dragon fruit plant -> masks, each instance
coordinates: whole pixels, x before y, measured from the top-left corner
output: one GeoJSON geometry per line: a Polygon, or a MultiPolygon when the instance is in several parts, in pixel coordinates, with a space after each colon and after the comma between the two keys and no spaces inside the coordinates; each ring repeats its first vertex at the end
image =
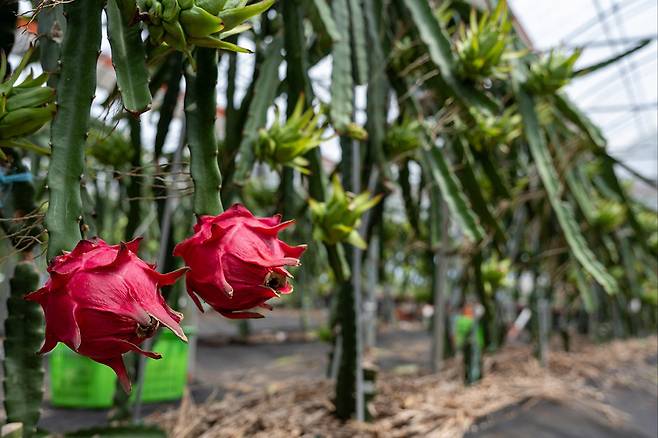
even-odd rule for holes
{"type": "MultiPolygon", "coordinates": [[[[77,0],[53,5],[38,18],[53,26],[39,43],[41,48],[48,46],[52,51],[40,53],[43,67],[54,79],[55,89],[46,86],[49,75],[23,74],[35,51],[32,47],[6,81],[7,61],[3,53],[0,62],[0,131],[0,146],[22,148],[50,154],[45,190],[48,200],[44,226],[48,238],[47,257],[49,278],[44,286],[38,289],[38,275],[30,259],[17,267],[14,275],[7,333],[12,338],[5,341],[5,407],[9,420],[22,423],[25,437],[35,433],[42,396],[43,369],[36,353],[41,331],[40,318],[29,316],[39,313],[37,303],[44,309],[46,324],[45,339],[40,352],[47,353],[60,341],[73,350],[114,369],[125,392],[130,391],[130,378],[121,357],[130,350],[155,359],[161,356],[142,347],[144,341],[154,336],[160,325],[169,328],[182,340],[186,339],[180,324],[182,315],[168,307],[159,288],[172,284],[187,268],[167,274],[160,273],[138,256],[138,241],[111,245],[98,238],[86,239],[85,212],[82,201],[82,186],[85,182],[85,153],[90,144],[91,108],[96,92],[96,72],[104,26],[101,14],[107,13],[107,30],[117,82],[117,90],[127,114],[134,118],[151,107],[148,70],[139,21],[146,21],[152,41],[162,45],[165,50],[177,49],[185,53],[199,69],[186,75],[187,86],[186,103],[187,129],[192,158],[191,172],[196,185],[195,212],[220,214],[222,209],[219,195],[220,177],[217,167],[217,144],[212,133],[216,108],[215,93],[217,74],[216,49],[246,51],[221,40],[249,28],[244,22],[268,9],[275,0],[246,5],[246,1],[166,1],[160,2],[120,0],[77,0]],[[50,126],[50,149],[32,147],[23,139],[49,122],[50,126]],[[58,23],[65,19],[66,31],[58,23]]],[[[270,274],[264,283],[274,285],[276,274],[270,274]]],[[[283,282],[276,292],[290,292],[283,282]]],[[[294,249],[292,255],[300,255],[303,250],[294,249]]]]}
{"type": "MultiPolygon", "coordinates": [[[[482,329],[486,351],[497,347],[504,320],[496,315],[497,292],[510,288],[506,280],[531,274],[538,285],[547,277],[556,294],[536,288],[531,292],[569,319],[579,304],[591,315],[587,330],[596,335],[598,321],[625,335],[655,329],[657,226],[655,211],[641,214],[615,170],[622,162],[609,154],[602,131],[561,91],[571,79],[605,67],[652,42],[648,40],[612,58],[574,70],[580,50],[539,54],[526,47],[502,0],[491,10],[471,9],[469,3],[420,0],[381,2],[374,0],[283,0],[274,8],[274,0],[34,0],[35,13],[18,34],[37,33],[35,44],[10,74],[6,57],[0,56],[0,192],[2,228],[22,222],[21,233],[5,232],[20,258],[11,279],[3,351],[6,420],[22,424],[24,437],[36,437],[43,391],[42,355],[59,343],[113,369],[119,378],[115,413],[129,410],[128,400],[119,400],[136,380],[124,353],[142,361],[160,356],[149,347],[160,327],[184,339],[181,316],[166,302],[177,303],[177,289],[165,287],[184,277],[190,298],[201,310],[208,306],[227,318],[259,318],[270,300],[293,292],[293,275],[306,249],[285,237],[292,221],[283,221],[272,206],[303,222],[294,235],[314,237],[318,265],[332,269],[334,275],[306,276],[307,284],[337,285],[330,327],[335,343],[335,416],[365,420],[373,380],[363,378],[362,328],[376,328],[373,312],[363,326],[360,319],[376,295],[377,276],[402,293],[433,283],[435,311],[433,368],[438,371],[446,339],[442,318],[450,320],[446,279],[455,274],[455,299],[483,306],[482,329]],[[258,161],[280,173],[278,190],[251,203],[247,191],[261,182],[258,161]],[[94,226],[103,235],[110,215],[114,234],[159,236],[140,249],[136,241],[121,243],[92,238],[94,226]],[[98,89],[99,65],[110,68],[99,56],[106,32],[116,84],[98,89]],[[318,148],[328,127],[340,137],[340,163],[333,163],[318,148]],[[34,250],[46,239],[47,278],[41,283],[34,250]],[[246,69],[239,60],[249,37],[258,53],[246,69]],[[330,85],[317,80],[313,69],[331,59],[330,85]],[[286,96],[288,117],[268,118],[272,107],[286,96]],[[216,136],[216,115],[223,113],[226,121],[221,147],[216,136]],[[51,137],[47,147],[33,145],[47,126],[51,137]],[[176,132],[181,134],[175,154],[164,147],[176,132]],[[142,125],[158,121],[154,144],[142,125]],[[373,210],[380,198],[360,189],[366,185],[389,200],[373,210]],[[143,261],[156,250],[161,254],[158,268],[143,261]],[[27,68],[38,58],[45,75],[31,74],[27,68]],[[107,124],[99,127],[90,115],[102,109],[107,124]],[[236,201],[270,213],[260,218],[236,201]],[[318,99],[327,102],[327,112],[310,108],[318,99]],[[366,256],[361,251],[372,237],[378,242],[366,256]],[[364,279],[363,259],[373,261],[364,279]],[[188,270],[175,270],[175,262],[185,262],[188,270]],[[258,21],[253,32],[245,32],[254,18],[258,21]],[[194,190],[182,184],[189,174],[194,190]]],[[[7,8],[0,8],[0,46],[10,54],[17,27],[17,5],[5,21],[7,8]]],[[[628,167],[629,173],[652,186],[654,182],[628,167]]]]}
{"type": "Polygon", "coordinates": [[[249,50],[226,41],[227,37],[240,33],[251,28],[245,21],[266,11],[274,4],[275,0],[265,0],[247,6],[247,0],[137,0],[139,18],[147,24],[150,42],[157,46],[161,44],[169,48],[175,49],[187,54],[191,60],[191,51],[193,47],[203,47],[248,53],[249,50]]]}
{"type": "Polygon", "coordinates": [[[332,181],[332,196],[325,202],[319,202],[309,198],[309,204],[313,226],[314,239],[334,245],[340,242],[350,243],[358,248],[365,249],[367,245],[358,232],[358,228],[361,222],[361,216],[368,210],[375,206],[381,198],[380,194],[373,197],[366,191],[358,195],[353,194],[345,191],[338,177],[334,177],[332,181]]]}
{"type": "Polygon", "coordinates": [[[308,161],[304,157],[308,152],[329,139],[321,137],[325,129],[320,122],[321,113],[315,113],[312,107],[304,111],[304,96],[302,95],[298,100],[292,113],[284,123],[282,123],[279,110],[275,106],[275,120],[269,128],[260,130],[259,139],[255,147],[255,154],[258,159],[267,163],[276,169],[286,165],[308,175],[308,161]]]}
{"type": "MultiPolygon", "coordinates": [[[[30,61],[35,49],[31,47],[24,55],[19,65],[5,81],[0,84],[0,147],[16,147],[47,154],[48,150],[30,143],[23,138],[37,131],[52,120],[56,110],[54,102],[55,90],[45,85],[48,79],[48,74],[44,73],[36,77],[30,72],[20,83],[16,83],[30,61]]],[[[7,59],[5,53],[0,53],[0,80],[6,76],[7,70],[7,59]]],[[[5,159],[4,155],[0,148],[0,158],[5,159]]]]}

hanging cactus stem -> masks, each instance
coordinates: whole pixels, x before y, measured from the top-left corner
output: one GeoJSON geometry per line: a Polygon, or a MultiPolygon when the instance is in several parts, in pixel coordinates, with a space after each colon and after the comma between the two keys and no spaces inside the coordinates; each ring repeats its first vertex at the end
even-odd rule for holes
{"type": "Polygon", "coordinates": [[[185,99],[186,130],[191,159],[191,172],[195,187],[194,202],[194,211],[197,216],[206,215],[215,215],[221,213],[223,209],[220,197],[220,193],[222,181],[217,158],[218,150],[215,132],[217,66],[217,53],[215,49],[199,48],[196,52],[197,70],[193,71],[188,70],[185,75],[187,84],[185,99]]]}
{"type": "Polygon", "coordinates": [[[52,152],[47,181],[49,200],[46,222],[49,239],[47,256],[49,260],[62,253],[73,249],[81,237],[82,204],[80,190],[80,182],[84,172],[84,148],[89,124],[91,103],[94,97],[96,85],[96,65],[101,43],[101,15],[105,0],[86,0],[65,3],[65,12],[67,19],[67,26],[76,31],[66,33],[62,44],[61,69],[57,92],[57,112],[53,121],[51,131],[51,144],[52,152]]]}
{"type": "Polygon", "coordinates": [[[149,75],[146,65],[146,56],[141,37],[141,29],[138,23],[131,24],[132,20],[129,10],[135,8],[134,3],[123,0],[107,0],[108,36],[112,50],[112,59],[117,77],[117,82],[125,109],[134,114],[139,114],[149,109],[151,104],[151,94],[149,88],[149,75]]]}

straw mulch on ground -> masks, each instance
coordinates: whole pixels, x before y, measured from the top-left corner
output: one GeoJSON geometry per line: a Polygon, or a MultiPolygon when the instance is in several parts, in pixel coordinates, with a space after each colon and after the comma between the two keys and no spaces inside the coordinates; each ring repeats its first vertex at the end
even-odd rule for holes
{"type": "Polygon", "coordinates": [[[376,398],[369,406],[374,421],[365,424],[354,422],[342,423],[332,417],[332,384],[327,381],[297,381],[273,382],[264,388],[252,388],[245,384],[227,385],[228,394],[221,400],[195,404],[187,397],[179,409],[152,416],[149,421],[165,428],[173,438],[240,437],[244,436],[276,438],[281,437],[459,437],[478,420],[504,408],[541,399],[555,400],[598,413],[614,425],[622,424],[626,415],[605,403],[604,394],[607,389],[618,385],[656,392],[656,372],[655,359],[658,346],[656,336],[597,345],[579,345],[573,353],[551,351],[548,369],[542,368],[528,347],[509,347],[485,359],[485,378],[474,386],[464,386],[461,382],[461,367],[457,361],[448,362],[441,374],[409,375],[379,373],[376,398]]]}

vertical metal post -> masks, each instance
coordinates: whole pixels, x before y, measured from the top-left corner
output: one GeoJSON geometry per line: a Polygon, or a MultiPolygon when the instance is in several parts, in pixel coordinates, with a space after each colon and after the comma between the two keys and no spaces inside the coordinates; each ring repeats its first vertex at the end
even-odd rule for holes
{"type": "MultiPolygon", "coordinates": [[[[441,368],[443,360],[445,333],[445,307],[447,288],[447,268],[446,249],[449,243],[448,228],[449,226],[447,206],[438,193],[433,196],[433,202],[439,201],[441,206],[434,206],[440,211],[438,219],[439,223],[434,225],[440,227],[440,245],[434,249],[433,262],[434,271],[433,274],[433,302],[434,306],[433,321],[431,359],[431,367],[433,372],[438,372],[441,368]]],[[[432,190],[438,191],[438,188],[432,186],[432,190]]]]}
{"type": "MultiPolygon", "coordinates": [[[[171,169],[172,175],[171,187],[168,189],[163,216],[160,241],[160,249],[157,262],[157,269],[160,270],[164,269],[170,228],[172,223],[173,215],[177,206],[178,198],[174,196],[172,192],[176,190],[177,179],[182,167],[181,160],[186,138],[186,130],[183,118],[183,125],[180,132],[180,138],[178,147],[175,152],[171,169]]],[[[137,371],[138,375],[135,391],[135,398],[133,412],[133,422],[138,423],[141,417],[142,398],[142,394],[144,382],[146,359],[144,355],[139,355],[137,371]]],[[[143,347],[146,350],[151,350],[154,343],[155,337],[146,340],[143,347]]],[[[190,345],[190,349],[193,353],[192,358],[195,352],[195,345],[190,345]]],[[[189,340],[191,344],[195,343],[195,337],[189,340]]]]}
{"type": "Polygon", "coordinates": [[[538,309],[539,349],[540,362],[543,368],[548,366],[549,346],[551,322],[550,307],[549,301],[542,295],[539,297],[537,305],[538,309]]]}
{"type": "Polygon", "coordinates": [[[367,298],[364,303],[365,337],[365,348],[375,347],[377,327],[377,300],[376,293],[379,281],[378,279],[379,240],[379,236],[373,236],[368,247],[368,270],[367,274],[368,278],[367,285],[368,285],[367,298]]]}
{"type": "MultiPolygon", "coordinates": [[[[365,408],[363,386],[363,336],[361,312],[361,251],[358,247],[353,247],[352,268],[352,281],[354,297],[354,302],[356,337],[356,405],[356,417],[357,421],[365,421],[365,408]]],[[[352,141],[352,189],[355,194],[361,192],[361,176],[360,143],[357,141],[352,141]]]]}

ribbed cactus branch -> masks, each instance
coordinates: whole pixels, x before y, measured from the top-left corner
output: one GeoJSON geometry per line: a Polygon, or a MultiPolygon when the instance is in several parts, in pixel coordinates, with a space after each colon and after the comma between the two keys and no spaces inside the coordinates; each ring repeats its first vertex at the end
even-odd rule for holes
{"type": "MultiPolygon", "coordinates": [[[[39,40],[38,40],[40,63],[44,71],[49,73],[48,85],[55,88],[59,75],[59,61],[61,50],[61,38],[66,32],[66,20],[63,14],[63,5],[60,3],[50,4],[46,7],[41,8],[37,17],[39,40]]],[[[35,8],[46,0],[33,0],[32,3],[35,8]]]]}
{"type": "MultiPolygon", "coordinates": [[[[306,42],[303,30],[302,11],[299,6],[303,3],[310,6],[308,2],[301,2],[297,0],[285,0],[282,4],[282,13],[284,21],[284,45],[286,50],[288,94],[288,110],[292,111],[299,94],[303,91],[305,100],[305,107],[310,107],[313,100],[313,91],[308,76],[308,62],[306,48],[306,42]]],[[[309,168],[311,172],[309,180],[309,189],[311,197],[319,201],[324,201],[325,185],[323,178],[323,172],[321,166],[321,158],[319,149],[312,149],[304,156],[309,162],[309,168]]],[[[332,21],[331,12],[327,5],[323,4],[323,15],[332,21]]],[[[338,251],[331,251],[335,257],[331,263],[339,262],[338,251]]],[[[342,268],[337,270],[342,273],[342,268]]],[[[336,268],[341,265],[337,263],[336,268]]]]}
{"type": "Polygon", "coordinates": [[[96,86],[96,66],[101,40],[101,14],[105,0],[86,0],[66,3],[67,26],[76,31],[66,33],[62,44],[61,73],[57,89],[57,112],[52,123],[51,134],[51,144],[52,152],[47,181],[50,195],[46,223],[49,235],[48,258],[50,260],[65,250],[71,250],[81,237],[80,230],[82,215],[80,184],[84,168],[84,148],[90,116],[90,109],[96,86]]]}
{"type": "Polygon", "coordinates": [[[536,112],[534,98],[525,91],[517,79],[514,83],[514,89],[524,124],[524,131],[528,142],[530,153],[537,166],[537,170],[546,191],[549,200],[564,234],[566,240],[575,257],[581,265],[610,295],[619,291],[618,283],[599,260],[596,255],[589,247],[586,240],[581,232],[571,205],[566,203],[561,199],[562,185],[545,140],[536,112]]]}
{"type": "Polygon", "coordinates": [[[302,2],[298,0],[284,0],[281,4],[282,13],[285,25],[284,28],[284,45],[286,53],[286,80],[288,87],[287,111],[288,117],[293,111],[297,100],[302,93],[304,93],[305,101],[304,108],[309,107],[313,98],[307,74],[308,68],[305,50],[305,43],[302,17],[303,11],[301,7],[302,2]]]}
{"type": "MultiPolygon", "coordinates": [[[[286,51],[288,91],[288,115],[292,112],[299,94],[304,92],[305,106],[309,107],[313,99],[312,90],[308,76],[305,42],[302,24],[302,15],[299,0],[285,0],[282,5],[282,12],[284,20],[284,43],[286,51]]],[[[324,172],[321,166],[321,158],[319,149],[311,149],[305,157],[308,159],[311,173],[309,177],[309,191],[312,198],[320,202],[324,201],[326,186],[324,172]]],[[[325,244],[330,265],[338,282],[346,281],[350,275],[350,270],[345,258],[341,245],[325,244]]]]}
{"type": "Polygon", "coordinates": [[[341,132],[346,130],[351,121],[353,109],[353,83],[350,41],[349,37],[350,33],[350,18],[348,0],[335,0],[332,4],[332,9],[335,22],[341,35],[341,40],[334,43],[332,49],[333,62],[331,80],[331,118],[335,129],[341,132]]]}
{"type": "Polygon", "coordinates": [[[462,163],[462,167],[457,173],[465,192],[471,201],[471,205],[474,211],[478,216],[482,224],[486,224],[494,235],[496,243],[499,247],[508,240],[503,228],[490,209],[482,192],[481,185],[477,179],[475,169],[475,161],[471,153],[469,146],[460,138],[455,138],[452,144],[456,157],[456,161],[462,163]]]}
{"type": "MultiPolygon", "coordinates": [[[[346,420],[354,416],[359,420],[363,420],[362,368],[360,350],[360,282],[360,252],[355,248],[349,247],[346,258],[349,263],[351,272],[350,277],[340,284],[337,300],[338,321],[340,329],[341,353],[335,389],[335,404],[336,416],[341,419],[346,420]]],[[[358,193],[360,176],[360,153],[354,139],[344,136],[340,136],[340,144],[342,153],[340,165],[343,186],[354,193],[358,193]]],[[[354,99],[352,77],[347,82],[345,76],[346,72],[357,77],[355,66],[350,64],[350,60],[343,58],[349,55],[349,45],[346,52],[340,50],[334,53],[334,72],[339,65],[350,66],[350,70],[332,73],[332,93],[337,92],[342,83],[349,84],[349,88],[333,95],[333,98],[340,97],[344,99],[349,96],[350,102],[340,102],[343,109],[350,108],[350,112],[341,115],[347,120],[353,120],[354,99]]],[[[334,15],[337,19],[343,11],[336,11],[342,5],[334,3],[334,15]]],[[[334,192],[339,188],[334,185],[334,192]]]]}
{"type": "Polygon", "coordinates": [[[40,412],[40,406],[43,396],[43,383],[44,373],[41,357],[35,354],[43,340],[43,316],[38,304],[24,300],[24,295],[37,289],[39,281],[39,275],[33,262],[24,261],[18,264],[15,269],[13,277],[10,281],[10,295],[7,301],[8,316],[5,322],[5,338],[3,345],[5,358],[3,362],[4,372],[3,388],[4,392],[4,405],[7,417],[7,422],[23,422],[23,437],[28,438],[35,434],[40,412]]]}
{"type": "MultiPolygon", "coordinates": [[[[136,237],[135,233],[141,221],[141,195],[142,183],[139,175],[132,175],[130,179],[126,192],[128,198],[129,208],[127,216],[128,220],[124,234],[124,240],[129,241],[136,237]]],[[[141,129],[139,116],[135,117],[131,117],[129,121],[131,143],[133,150],[133,156],[131,162],[132,172],[138,172],[142,164],[142,152],[141,129]]]]}
{"type": "Polygon", "coordinates": [[[369,65],[368,72],[367,107],[368,120],[367,125],[369,148],[377,163],[384,178],[388,180],[392,178],[387,160],[384,151],[384,139],[386,128],[386,122],[389,87],[386,75],[387,60],[382,47],[383,33],[381,23],[381,18],[378,14],[381,4],[375,0],[365,0],[363,8],[367,26],[368,61],[369,65]]]}
{"type": "Polygon", "coordinates": [[[366,42],[366,34],[367,31],[364,16],[364,7],[361,0],[348,0],[350,23],[350,40],[354,83],[358,85],[363,85],[368,81],[369,73],[369,64],[368,52],[374,48],[366,42]]]}
{"type": "Polygon", "coordinates": [[[419,222],[418,202],[414,199],[411,188],[409,167],[410,163],[410,160],[405,160],[404,162],[400,163],[398,173],[398,182],[400,186],[404,206],[410,225],[418,238],[422,235],[419,222]]]}
{"type": "Polygon", "coordinates": [[[335,403],[336,415],[338,418],[346,420],[353,416],[356,410],[356,383],[357,361],[357,343],[356,339],[357,327],[357,316],[355,313],[354,294],[352,282],[349,279],[339,284],[337,308],[340,325],[341,357],[336,381],[335,392],[335,403]]]}
{"type": "Polygon", "coordinates": [[[117,82],[125,109],[132,113],[139,114],[149,109],[151,104],[151,94],[149,88],[149,75],[146,65],[145,49],[141,37],[141,29],[138,23],[132,23],[136,9],[135,1],[128,0],[109,0],[107,5],[108,35],[112,51],[112,61],[116,72],[117,82]]]}
{"type": "Polygon", "coordinates": [[[170,56],[166,63],[165,80],[167,84],[167,88],[159,109],[159,115],[154,146],[154,153],[156,161],[161,157],[165,141],[169,133],[170,127],[176,108],[180,91],[180,80],[182,76],[182,57],[180,53],[175,53],[170,56]]]}
{"type": "Polygon", "coordinates": [[[191,158],[190,168],[195,187],[193,208],[196,215],[217,215],[223,211],[220,197],[220,193],[222,181],[217,158],[218,150],[215,134],[217,66],[217,51],[213,49],[199,48],[196,52],[197,71],[195,72],[188,68],[185,75],[186,82],[185,108],[187,137],[191,158]]]}
{"type": "MultiPolygon", "coordinates": [[[[288,85],[287,102],[287,116],[290,117],[294,112],[296,101],[303,92],[306,97],[305,108],[310,105],[310,84],[306,75],[307,69],[305,56],[304,37],[301,17],[302,12],[299,0],[284,0],[281,4],[282,13],[284,21],[284,45],[286,53],[286,64],[287,68],[286,77],[288,85]]],[[[294,199],[294,188],[293,184],[295,171],[291,168],[284,168],[282,172],[282,192],[279,211],[286,217],[291,210],[294,199]]]]}
{"type": "Polygon", "coordinates": [[[278,69],[282,60],[281,52],[282,40],[277,36],[266,49],[266,55],[260,67],[254,87],[254,93],[249,106],[247,118],[243,126],[243,134],[239,148],[239,159],[236,163],[233,180],[239,183],[244,181],[253,166],[254,158],[254,146],[257,139],[259,129],[265,126],[267,121],[267,111],[276,96],[280,80],[278,74],[278,69]]]}

